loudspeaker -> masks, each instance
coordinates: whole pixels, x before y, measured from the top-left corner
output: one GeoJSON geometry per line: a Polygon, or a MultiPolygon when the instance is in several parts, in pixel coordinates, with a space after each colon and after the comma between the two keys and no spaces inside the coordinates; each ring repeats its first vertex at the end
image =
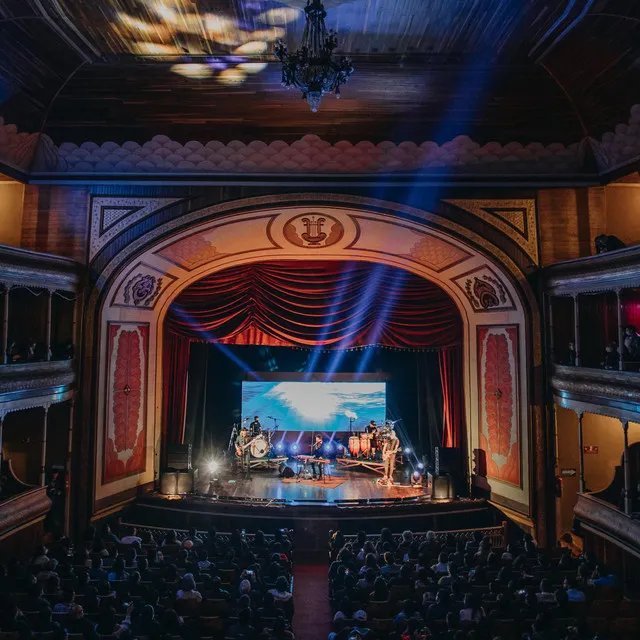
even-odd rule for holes
{"type": "Polygon", "coordinates": [[[451,476],[438,476],[433,478],[432,489],[432,498],[438,500],[453,499],[455,496],[455,492],[453,480],[451,476]]]}
{"type": "Polygon", "coordinates": [[[194,485],[192,471],[174,472],[170,472],[166,471],[161,473],[160,484],[160,493],[166,495],[174,495],[188,493],[192,493],[194,485]]]}
{"type": "Polygon", "coordinates": [[[173,470],[180,471],[192,469],[192,444],[187,444],[185,445],[169,445],[167,451],[167,468],[173,470]]]}

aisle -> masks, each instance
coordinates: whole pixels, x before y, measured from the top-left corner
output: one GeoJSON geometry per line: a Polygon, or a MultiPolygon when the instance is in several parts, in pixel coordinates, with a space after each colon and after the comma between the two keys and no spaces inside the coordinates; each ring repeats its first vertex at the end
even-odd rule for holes
{"type": "Polygon", "coordinates": [[[293,627],[297,640],[326,640],[331,629],[332,614],[328,598],[328,567],[324,565],[296,565],[294,567],[294,604],[295,610],[293,622],[293,627]]]}

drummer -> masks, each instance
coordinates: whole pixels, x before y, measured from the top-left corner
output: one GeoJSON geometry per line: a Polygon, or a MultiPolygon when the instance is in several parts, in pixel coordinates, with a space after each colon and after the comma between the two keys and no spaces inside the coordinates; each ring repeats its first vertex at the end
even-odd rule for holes
{"type": "Polygon", "coordinates": [[[262,427],[258,416],[254,416],[254,420],[249,424],[250,437],[254,438],[260,435],[262,430],[262,427]]]}
{"type": "Polygon", "coordinates": [[[371,420],[366,429],[366,433],[371,435],[371,444],[369,452],[369,457],[374,460],[376,456],[376,444],[378,436],[377,435],[378,428],[375,420],[371,420]]]}

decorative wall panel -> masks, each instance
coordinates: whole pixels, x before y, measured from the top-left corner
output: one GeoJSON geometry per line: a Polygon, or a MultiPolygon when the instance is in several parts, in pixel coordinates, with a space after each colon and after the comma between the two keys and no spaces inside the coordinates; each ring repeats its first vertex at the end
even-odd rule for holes
{"type": "Polygon", "coordinates": [[[477,331],[477,340],[479,375],[479,447],[486,453],[487,475],[513,485],[521,486],[520,436],[519,421],[519,379],[518,326],[478,326],[477,331]]]}
{"type": "Polygon", "coordinates": [[[135,324],[108,323],[105,449],[103,473],[103,484],[114,481],[127,476],[144,472],[146,468],[146,436],[147,372],[149,337],[149,328],[147,324],[135,324]]]}
{"type": "Polygon", "coordinates": [[[476,216],[499,230],[521,247],[537,266],[539,262],[535,202],[533,199],[510,199],[506,200],[472,199],[452,199],[443,201],[462,209],[476,216]]]}
{"type": "Polygon", "coordinates": [[[91,204],[91,219],[89,253],[89,261],[93,259],[100,250],[117,235],[153,212],[178,201],[178,198],[149,198],[127,197],[94,197],[91,204]]]}
{"type": "Polygon", "coordinates": [[[462,290],[476,312],[488,312],[510,310],[516,309],[513,300],[501,277],[487,266],[482,266],[452,279],[461,290],[462,290]]]}

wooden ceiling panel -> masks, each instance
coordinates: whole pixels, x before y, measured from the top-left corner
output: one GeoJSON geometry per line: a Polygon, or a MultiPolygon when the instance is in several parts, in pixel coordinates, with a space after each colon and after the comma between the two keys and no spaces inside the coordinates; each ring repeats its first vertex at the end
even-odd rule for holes
{"type": "Polygon", "coordinates": [[[328,26],[339,31],[340,50],[353,56],[356,71],[343,90],[341,102],[326,96],[318,113],[311,114],[297,91],[285,91],[280,85],[279,68],[272,55],[273,43],[279,35],[295,48],[303,32],[303,0],[0,0],[0,115],[26,132],[43,129],[57,142],[146,140],[160,133],[178,140],[293,140],[309,133],[331,140],[432,140],[441,143],[463,133],[480,142],[576,142],[586,134],[597,136],[628,119],[630,106],[640,101],[640,3],[635,0],[431,0],[326,0],[328,26]],[[250,43],[251,54],[237,48],[250,43]]]}

